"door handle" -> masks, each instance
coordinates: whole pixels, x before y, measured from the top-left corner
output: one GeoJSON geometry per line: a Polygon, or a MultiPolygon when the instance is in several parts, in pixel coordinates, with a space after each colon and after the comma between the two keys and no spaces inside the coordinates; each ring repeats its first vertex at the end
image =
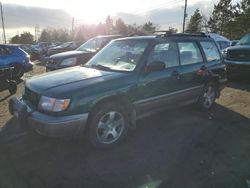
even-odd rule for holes
{"type": "Polygon", "coordinates": [[[180,72],[178,71],[173,71],[171,74],[171,76],[178,80],[180,79],[180,72]]]}

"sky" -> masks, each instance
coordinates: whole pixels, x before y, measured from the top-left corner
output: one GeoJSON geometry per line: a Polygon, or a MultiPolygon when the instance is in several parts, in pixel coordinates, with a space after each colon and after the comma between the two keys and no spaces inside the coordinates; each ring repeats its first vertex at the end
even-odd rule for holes
{"type": "MultiPolygon", "coordinates": [[[[27,6],[31,6],[47,8],[56,9],[62,9],[66,11],[71,14],[74,18],[82,20],[87,23],[97,23],[103,20],[108,15],[114,15],[118,13],[128,13],[138,15],[142,15],[146,12],[157,9],[162,8],[166,8],[170,9],[179,6],[184,6],[184,0],[122,0],[124,1],[118,0],[92,0],[88,1],[78,0],[2,0],[2,3],[17,4],[27,6]]],[[[193,5],[202,1],[200,0],[188,0],[188,5],[193,5]]],[[[209,0],[203,0],[203,3],[210,7],[211,2],[216,3],[217,0],[213,1],[209,0]]]]}
{"type": "MultiPolygon", "coordinates": [[[[126,24],[135,24],[140,25],[148,21],[150,21],[157,25],[157,29],[164,30],[173,27],[181,31],[182,28],[184,4],[185,0],[90,0],[86,1],[82,0],[0,0],[3,5],[5,20],[6,35],[8,39],[25,31],[28,31],[35,35],[35,28],[38,24],[41,30],[48,27],[61,27],[71,29],[72,19],[73,17],[75,21],[75,26],[82,24],[97,24],[104,21],[109,14],[113,19],[122,18],[126,24]],[[17,5],[21,5],[21,7],[14,7],[17,5]],[[14,5],[11,7],[7,5],[14,5]]],[[[188,3],[187,10],[188,15],[187,20],[188,21],[196,8],[201,10],[202,15],[209,17],[213,9],[214,4],[218,4],[219,0],[187,0],[188,3]]],[[[3,39],[1,29],[0,31],[0,44],[3,39]]],[[[233,2],[238,2],[241,0],[233,0],[233,2]]]]}

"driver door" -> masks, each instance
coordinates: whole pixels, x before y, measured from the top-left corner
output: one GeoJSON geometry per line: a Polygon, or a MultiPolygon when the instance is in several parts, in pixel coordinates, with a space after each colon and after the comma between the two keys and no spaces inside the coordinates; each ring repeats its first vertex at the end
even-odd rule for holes
{"type": "Polygon", "coordinates": [[[179,62],[178,48],[175,42],[163,42],[165,43],[156,44],[150,53],[147,60],[147,65],[149,65],[160,62],[165,64],[165,69],[156,71],[147,71],[140,74],[138,85],[138,99],[135,103],[136,108],[138,116],[142,115],[151,111],[157,110],[158,108],[165,107],[170,103],[171,103],[178,99],[174,93],[180,89],[181,72],[181,68],[179,62]]]}

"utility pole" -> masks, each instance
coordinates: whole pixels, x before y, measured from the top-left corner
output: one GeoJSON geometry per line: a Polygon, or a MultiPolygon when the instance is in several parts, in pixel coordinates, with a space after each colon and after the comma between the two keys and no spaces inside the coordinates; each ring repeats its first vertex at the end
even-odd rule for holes
{"type": "Polygon", "coordinates": [[[37,42],[39,37],[40,37],[40,29],[39,25],[36,25],[35,28],[35,35],[34,39],[35,37],[35,42],[37,42]]]}
{"type": "Polygon", "coordinates": [[[72,37],[74,37],[74,25],[75,21],[73,17],[72,20],[72,29],[71,27],[72,31],[71,29],[72,34],[72,37]]]}
{"type": "Polygon", "coordinates": [[[183,21],[183,34],[185,31],[185,25],[187,14],[186,9],[187,11],[187,0],[185,0],[184,14],[183,21]]]}
{"type": "Polygon", "coordinates": [[[6,37],[5,33],[4,20],[3,15],[2,2],[0,2],[1,16],[2,22],[3,34],[4,42],[6,45],[6,37]]]}

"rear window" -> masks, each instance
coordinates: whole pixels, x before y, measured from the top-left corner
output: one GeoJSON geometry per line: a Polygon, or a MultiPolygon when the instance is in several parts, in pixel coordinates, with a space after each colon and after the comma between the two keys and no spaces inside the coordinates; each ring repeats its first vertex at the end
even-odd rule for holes
{"type": "Polygon", "coordinates": [[[217,48],[215,43],[210,41],[206,41],[204,42],[200,42],[201,45],[205,54],[206,58],[208,62],[215,61],[217,61],[221,59],[220,53],[217,48]]]}

